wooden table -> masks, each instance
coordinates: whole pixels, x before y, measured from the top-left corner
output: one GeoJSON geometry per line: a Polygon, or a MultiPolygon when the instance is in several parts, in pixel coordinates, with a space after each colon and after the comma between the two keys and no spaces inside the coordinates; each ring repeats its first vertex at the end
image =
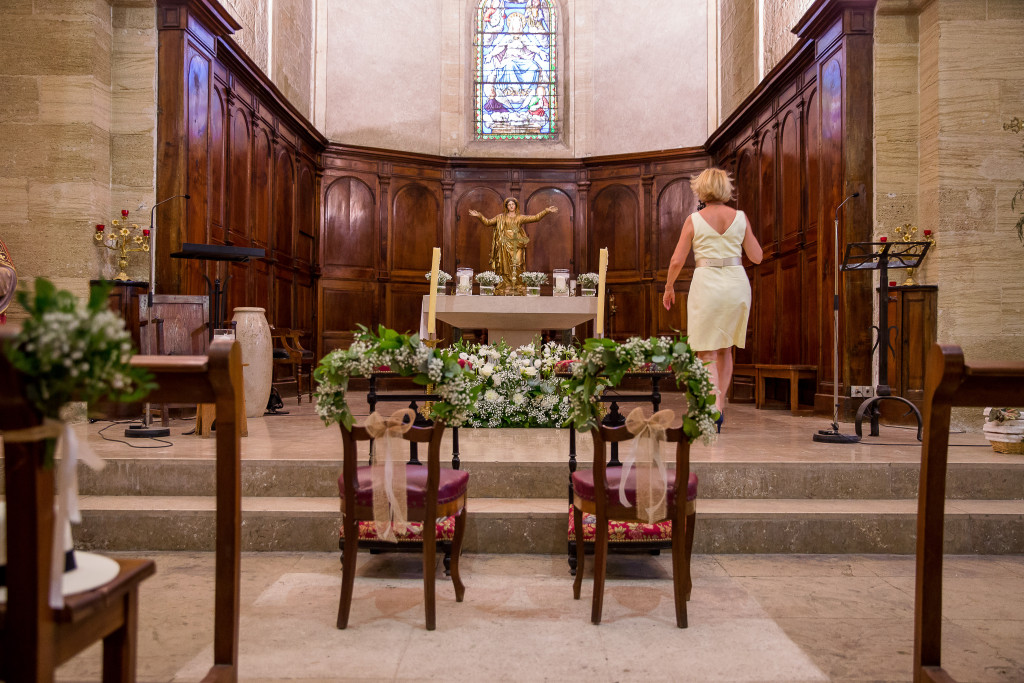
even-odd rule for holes
{"type": "Polygon", "coordinates": [[[813,412],[813,405],[802,410],[799,405],[799,379],[809,379],[816,382],[817,376],[817,367],[812,365],[800,365],[794,364],[786,365],[755,364],[756,376],[756,408],[760,409],[765,407],[766,401],[766,380],[771,378],[788,380],[790,385],[790,410],[794,414],[813,412]]]}

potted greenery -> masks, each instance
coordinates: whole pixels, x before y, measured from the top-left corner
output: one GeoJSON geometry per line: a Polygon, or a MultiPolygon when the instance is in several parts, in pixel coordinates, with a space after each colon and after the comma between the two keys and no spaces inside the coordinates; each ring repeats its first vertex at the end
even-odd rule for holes
{"type": "MultiPolygon", "coordinates": [[[[437,295],[445,295],[446,283],[451,279],[451,275],[442,270],[438,270],[437,291],[437,295]]],[[[425,276],[427,280],[431,280],[431,273],[427,272],[425,276]]]]}
{"type": "Polygon", "coordinates": [[[1024,420],[1020,409],[1012,408],[993,408],[984,409],[985,421],[983,428],[986,437],[996,452],[1012,454],[1024,454],[1024,420]]]}
{"type": "Polygon", "coordinates": [[[596,289],[599,281],[599,277],[597,273],[590,272],[579,275],[577,279],[581,288],[581,296],[596,296],[596,289]]]}
{"type": "Polygon", "coordinates": [[[540,286],[548,282],[548,277],[546,273],[538,272],[528,272],[520,273],[520,278],[527,286],[527,296],[540,296],[540,286]]]}
{"type": "Polygon", "coordinates": [[[504,279],[493,271],[484,271],[476,275],[476,281],[480,284],[479,293],[482,296],[494,296],[494,287],[504,279]]]}

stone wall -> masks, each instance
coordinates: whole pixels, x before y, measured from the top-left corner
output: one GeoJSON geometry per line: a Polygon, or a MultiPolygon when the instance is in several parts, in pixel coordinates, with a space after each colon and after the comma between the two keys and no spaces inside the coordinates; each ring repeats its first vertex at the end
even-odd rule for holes
{"type": "MultiPolygon", "coordinates": [[[[99,248],[93,237],[95,223],[109,224],[120,209],[126,208],[142,223],[139,205],[151,205],[154,185],[155,59],[155,16],[152,0],[84,1],[69,5],[14,0],[0,6],[0,121],[0,232],[17,266],[21,288],[29,288],[36,276],[46,276],[62,287],[84,294],[90,279],[115,275],[113,255],[99,248]]],[[[129,275],[145,280],[149,261],[135,254],[129,275]]],[[[20,317],[17,308],[10,309],[12,320],[20,317]]]]}
{"type": "Polygon", "coordinates": [[[276,2],[273,7],[273,21],[271,79],[289,101],[309,120],[312,116],[312,108],[314,20],[314,0],[288,0],[284,2],[276,2]]]}
{"type": "Polygon", "coordinates": [[[968,2],[936,0],[919,11],[905,2],[881,2],[878,7],[875,45],[876,228],[880,234],[892,234],[892,227],[906,223],[934,231],[937,242],[918,279],[939,286],[938,341],[962,345],[968,359],[1024,358],[1024,249],[1013,229],[1020,212],[1011,210],[1010,201],[1024,176],[1024,136],[1003,130],[1003,124],[1015,116],[1024,118],[1024,73],[1018,68],[1024,58],[1024,4],[994,0],[968,2]]]}
{"type": "Polygon", "coordinates": [[[812,4],[814,0],[763,0],[764,11],[763,20],[763,73],[767,74],[774,68],[797,42],[797,37],[791,30],[812,4]]]}
{"type": "MultiPolygon", "coordinates": [[[[270,46],[269,41],[270,27],[267,0],[220,0],[224,4],[243,27],[231,36],[235,42],[255,63],[264,73],[268,73],[270,46]]],[[[299,0],[286,0],[289,4],[299,0]]]]}
{"type": "Polygon", "coordinates": [[[755,4],[749,0],[720,0],[720,25],[719,29],[720,41],[719,63],[720,73],[720,120],[725,120],[754,89],[759,81],[758,66],[759,52],[758,29],[758,18],[755,4]]]}
{"type": "Polygon", "coordinates": [[[707,136],[707,0],[645,0],[642,8],[615,0],[556,0],[561,32],[558,53],[562,86],[563,140],[559,143],[507,144],[472,140],[473,23],[478,0],[425,0],[412,7],[401,0],[366,0],[343,2],[332,0],[318,4],[318,53],[326,52],[323,69],[318,68],[317,88],[325,88],[322,125],[326,136],[336,142],[450,156],[571,158],[701,145],[707,136]]]}

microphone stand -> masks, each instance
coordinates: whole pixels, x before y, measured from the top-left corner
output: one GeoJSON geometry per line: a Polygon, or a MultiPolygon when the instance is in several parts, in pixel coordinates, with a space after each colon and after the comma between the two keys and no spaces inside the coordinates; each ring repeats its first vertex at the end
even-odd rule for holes
{"type": "Polygon", "coordinates": [[[839,211],[849,200],[859,196],[861,192],[854,192],[843,200],[836,208],[834,216],[834,265],[833,334],[833,391],[834,395],[832,428],[828,430],[820,430],[811,438],[816,442],[845,444],[856,443],[860,441],[859,436],[841,434],[838,427],[839,404],[838,392],[839,380],[839,363],[838,344],[839,318],[839,280],[840,276],[839,243],[839,211]]]}
{"type": "MultiPolygon", "coordinates": [[[[150,234],[150,274],[149,289],[147,297],[147,326],[149,330],[148,340],[154,339],[156,332],[154,328],[153,308],[156,279],[156,253],[155,209],[162,204],[177,198],[184,198],[187,202],[190,198],[190,194],[182,194],[166,198],[159,202],[155,203],[151,209],[150,234]]],[[[166,437],[170,435],[170,429],[162,427],[158,428],[150,426],[150,401],[145,401],[142,425],[131,425],[125,431],[125,438],[153,438],[166,437]]],[[[147,352],[152,353],[152,341],[147,341],[147,352]]]]}

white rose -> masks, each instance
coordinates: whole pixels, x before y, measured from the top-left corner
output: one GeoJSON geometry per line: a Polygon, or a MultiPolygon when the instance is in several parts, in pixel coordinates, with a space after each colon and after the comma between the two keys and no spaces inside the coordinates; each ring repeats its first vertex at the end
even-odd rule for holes
{"type": "Polygon", "coordinates": [[[522,374],[527,377],[535,377],[538,373],[537,369],[531,366],[532,367],[527,367],[522,369],[522,374]]]}
{"type": "Polygon", "coordinates": [[[499,400],[500,396],[495,390],[489,388],[484,395],[484,399],[489,402],[495,402],[499,400]]]}
{"type": "Polygon", "coordinates": [[[491,376],[494,370],[494,366],[488,363],[479,368],[479,373],[482,378],[487,378],[491,376]]]}
{"type": "Polygon", "coordinates": [[[538,359],[534,361],[534,365],[536,368],[540,368],[542,365],[542,361],[539,359],[538,359]]]}
{"type": "Polygon", "coordinates": [[[502,382],[502,379],[501,375],[496,374],[491,378],[494,385],[496,387],[500,386],[502,382]]]}
{"type": "Polygon", "coordinates": [[[523,395],[517,392],[512,396],[512,402],[516,405],[521,405],[524,401],[523,395]]]}

